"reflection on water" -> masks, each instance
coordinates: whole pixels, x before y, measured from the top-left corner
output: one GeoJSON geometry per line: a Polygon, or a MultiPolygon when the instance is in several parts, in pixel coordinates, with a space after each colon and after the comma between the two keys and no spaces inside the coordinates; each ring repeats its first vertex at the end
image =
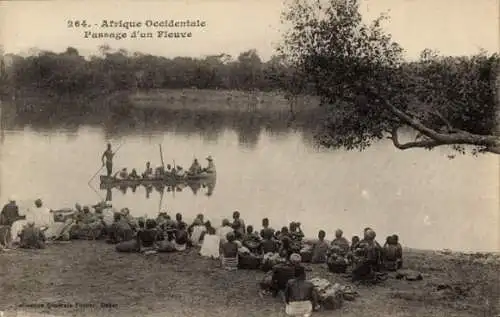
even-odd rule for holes
{"type": "MultiPolygon", "coordinates": [[[[216,184],[216,179],[208,181],[194,181],[187,183],[181,183],[169,186],[163,184],[145,185],[139,185],[109,186],[102,184],[100,185],[100,189],[105,192],[105,198],[100,200],[113,201],[113,192],[119,192],[123,195],[138,194],[138,188],[144,189],[146,199],[150,199],[153,191],[161,195],[170,194],[175,198],[175,194],[184,191],[190,191],[194,195],[198,195],[198,193],[203,192],[207,196],[212,196],[214,192],[216,184]]],[[[100,197],[102,196],[98,193],[97,193],[100,197]]]]}
{"type": "Polygon", "coordinates": [[[272,119],[257,116],[234,119],[206,114],[204,118],[157,118],[155,123],[136,122],[101,126],[91,122],[87,125],[77,121],[69,128],[54,121],[50,127],[22,121],[11,122],[0,150],[0,200],[5,202],[12,193],[21,198],[43,197],[50,208],[72,207],[76,201],[88,205],[110,194],[115,208],[128,207],[137,215],[155,215],[160,208],[172,213],[181,212],[189,219],[202,212],[216,224],[236,210],[240,211],[246,223],[259,227],[262,218],[268,217],[275,229],[295,219],[301,222],[307,235],[312,237],[323,228],[331,238],[336,228],[342,228],[347,236],[358,234],[366,225],[376,228],[379,240],[392,233],[398,233],[404,244],[416,248],[475,250],[499,250],[498,187],[498,158],[494,156],[458,156],[452,160],[447,159],[447,149],[403,151],[396,150],[389,142],[382,142],[363,152],[330,151],[314,149],[310,144],[311,132],[294,132],[285,124],[269,124],[272,119]],[[201,160],[208,154],[214,156],[217,169],[217,190],[207,196],[208,188],[189,189],[177,190],[158,190],[140,186],[134,189],[127,188],[124,195],[119,189],[93,191],[87,184],[89,179],[100,167],[100,157],[107,141],[115,145],[125,143],[115,158],[116,169],[123,167],[141,167],[150,160],[153,166],[161,165],[157,144],[162,144],[166,163],[174,161],[188,167],[195,156],[201,160]]]}
{"type": "MultiPolygon", "coordinates": [[[[105,139],[116,139],[139,133],[145,137],[153,137],[164,132],[169,132],[186,137],[197,136],[208,142],[216,142],[227,129],[235,132],[238,136],[239,145],[250,149],[256,147],[263,127],[276,133],[290,131],[290,124],[283,113],[264,113],[248,112],[222,113],[206,110],[196,112],[191,110],[175,111],[167,109],[158,110],[148,109],[134,110],[134,115],[129,117],[84,117],[76,115],[72,116],[64,115],[58,116],[53,114],[48,122],[45,115],[38,113],[25,113],[21,116],[12,116],[5,124],[6,130],[21,130],[28,127],[33,131],[43,134],[49,135],[56,131],[67,136],[69,141],[75,138],[80,127],[98,127],[103,129],[105,139]]],[[[297,125],[312,127],[310,122],[312,114],[305,114],[302,121],[298,121],[297,125]]],[[[306,127],[306,131],[311,130],[306,127]]]]}

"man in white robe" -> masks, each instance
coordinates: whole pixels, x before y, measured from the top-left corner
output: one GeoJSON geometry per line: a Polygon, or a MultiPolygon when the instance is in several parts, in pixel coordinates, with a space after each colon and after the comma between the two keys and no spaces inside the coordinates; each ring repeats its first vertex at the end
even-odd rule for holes
{"type": "Polygon", "coordinates": [[[44,206],[41,199],[37,199],[35,202],[35,207],[30,209],[26,216],[26,221],[34,223],[36,227],[43,228],[43,227],[48,228],[44,232],[46,238],[48,239],[57,238],[59,233],[55,225],[54,215],[50,209],[44,206]]]}

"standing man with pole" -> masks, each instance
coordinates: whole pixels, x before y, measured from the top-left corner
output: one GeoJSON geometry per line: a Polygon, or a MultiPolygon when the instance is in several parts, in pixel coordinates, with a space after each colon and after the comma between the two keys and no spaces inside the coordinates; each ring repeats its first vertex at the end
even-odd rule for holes
{"type": "Polygon", "coordinates": [[[113,158],[115,154],[116,153],[113,153],[110,142],[109,144],[108,142],[106,151],[103,154],[101,158],[103,167],[104,166],[106,166],[107,174],[108,177],[112,176],[113,158]]]}

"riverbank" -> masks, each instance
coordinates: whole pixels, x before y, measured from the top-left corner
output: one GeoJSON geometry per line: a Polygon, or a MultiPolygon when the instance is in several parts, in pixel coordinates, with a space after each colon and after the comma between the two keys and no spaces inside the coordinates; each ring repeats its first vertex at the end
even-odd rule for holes
{"type": "MultiPolygon", "coordinates": [[[[101,110],[108,110],[108,107],[131,107],[139,109],[154,109],[229,112],[290,112],[290,101],[285,98],[285,93],[278,91],[257,91],[202,89],[192,88],[188,89],[158,89],[117,91],[108,93],[101,93],[94,91],[87,94],[70,94],[61,96],[49,93],[43,90],[23,89],[18,90],[11,96],[4,97],[6,103],[15,103],[19,113],[44,110],[44,108],[71,111],[84,107],[84,110],[98,113],[101,110]]],[[[312,96],[303,95],[297,97],[293,105],[293,111],[315,110],[319,105],[319,98],[312,96]]]]}
{"type": "Polygon", "coordinates": [[[220,90],[182,89],[162,89],[160,90],[149,90],[121,91],[105,94],[55,96],[39,91],[28,90],[18,91],[15,98],[8,99],[3,102],[5,119],[4,126],[9,127],[26,124],[35,125],[65,125],[92,124],[113,126],[120,125],[133,126],[142,125],[193,125],[198,127],[210,124],[214,126],[257,127],[316,127],[321,111],[317,98],[302,95],[292,106],[281,92],[256,92],[220,90]]]}
{"type": "MultiPolygon", "coordinates": [[[[0,304],[3,311],[19,310],[63,316],[284,316],[283,305],[276,299],[258,297],[258,283],[264,274],[259,271],[239,271],[229,272],[221,270],[217,261],[201,258],[193,250],[186,253],[160,254],[148,256],[136,254],[119,254],[114,251],[114,246],[98,241],[73,241],[67,244],[54,244],[43,250],[12,250],[1,254],[0,269],[1,291],[0,304]],[[47,308],[49,303],[58,307],[47,308]]],[[[430,251],[407,250],[404,255],[406,268],[422,272],[423,280],[410,282],[391,278],[377,286],[355,286],[360,296],[353,301],[345,302],[340,314],[344,317],[365,316],[496,316],[499,294],[499,258],[495,255],[467,255],[456,253],[446,254],[430,251]]],[[[349,280],[339,275],[330,274],[322,265],[308,265],[312,270],[307,277],[320,277],[343,284],[349,284],[349,280]]],[[[331,312],[318,312],[315,316],[331,316],[331,312]]]]}
{"type": "MultiPolygon", "coordinates": [[[[258,91],[224,90],[194,89],[160,89],[158,90],[138,91],[129,93],[129,99],[134,106],[138,108],[150,108],[176,110],[191,110],[225,112],[288,112],[291,110],[290,105],[290,101],[286,99],[283,93],[275,91],[268,92],[258,91]]],[[[312,96],[299,96],[294,106],[293,110],[298,112],[316,109],[319,105],[319,99],[312,96]]]]}

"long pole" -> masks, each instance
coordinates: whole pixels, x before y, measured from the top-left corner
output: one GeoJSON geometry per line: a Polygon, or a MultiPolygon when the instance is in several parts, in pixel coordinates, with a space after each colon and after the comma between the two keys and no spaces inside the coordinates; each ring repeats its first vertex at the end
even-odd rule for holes
{"type": "Polygon", "coordinates": [[[103,165],[102,165],[93,176],[89,179],[88,184],[90,184],[93,179],[99,174],[104,167],[103,165]]]}
{"type": "Polygon", "coordinates": [[[162,146],[163,145],[159,144],[160,156],[163,169],[165,168],[164,159],[163,160],[162,146]]]}
{"type": "Polygon", "coordinates": [[[103,200],[101,195],[90,183],[90,181],[88,184],[91,189],[93,190],[100,199],[101,202],[103,200]]]}
{"type": "Polygon", "coordinates": [[[0,135],[1,133],[0,137],[3,144],[4,136],[4,126],[3,121],[4,123],[3,114],[3,106],[1,100],[0,101],[0,135]]]}
{"type": "MultiPolygon", "coordinates": [[[[90,183],[98,174],[104,167],[104,165],[101,165],[101,166],[93,176],[89,179],[88,183],[90,183]]],[[[121,143],[113,153],[114,156],[119,150],[124,143],[121,143]]]]}
{"type": "Polygon", "coordinates": [[[161,188],[161,193],[159,205],[158,209],[158,213],[160,213],[161,212],[162,202],[164,194],[165,187],[163,185],[161,188]]]}

